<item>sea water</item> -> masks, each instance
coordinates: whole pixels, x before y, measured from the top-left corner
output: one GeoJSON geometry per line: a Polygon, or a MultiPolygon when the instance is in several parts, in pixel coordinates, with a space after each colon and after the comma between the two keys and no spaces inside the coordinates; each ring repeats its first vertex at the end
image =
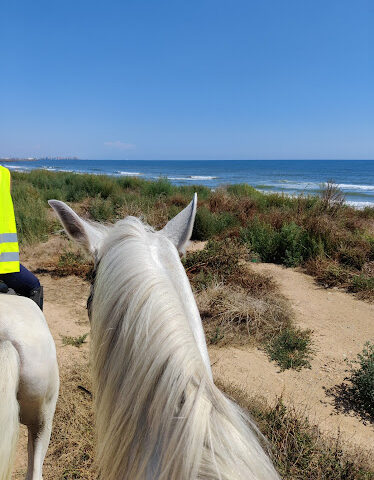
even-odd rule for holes
{"type": "Polygon", "coordinates": [[[262,191],[269,192],[280,192],[291,195],[304,194],[317,194],[322,184],[330,180],[338,184],[345,194],[348,203],[357,207],[374,206],[374,160],[251,160],[193,161],[155,160],[151,161],[119,160],[53,160],[52,159],[22,162],[10,162],[5,165],[11,170],[26,171],[37,168],[55,171],[63,171],[120,176],[134,176],[152,180],[162,177],[177,185],[186,185],[191,184],[204,185],[213,189],[223,185],[239,183],[247,183],[262,191]]]}

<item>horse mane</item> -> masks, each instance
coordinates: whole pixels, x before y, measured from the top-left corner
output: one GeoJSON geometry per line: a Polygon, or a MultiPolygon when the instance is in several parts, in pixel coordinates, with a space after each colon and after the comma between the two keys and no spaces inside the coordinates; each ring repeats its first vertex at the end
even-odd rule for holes
{"type": "Polygon", "coordinates": [[[96,396],[95,401],[98,444],[97,449],[97,461],[100,478],[107,480],[198,480],[270,480],[279,478],[258,440],[257,429],[241,410],[215,387],[208,374],[177,293],[165,270],[152,256],[150,234],[159,235],[134,217],[127,217],[110,229],[99,251],[92,304],[92,365],[96,396]]]}

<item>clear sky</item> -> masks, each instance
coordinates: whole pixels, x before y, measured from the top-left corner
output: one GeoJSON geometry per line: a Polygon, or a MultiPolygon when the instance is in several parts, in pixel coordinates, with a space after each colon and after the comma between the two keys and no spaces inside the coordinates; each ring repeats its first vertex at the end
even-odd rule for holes
{"type": "Polygon", "coordinates": [[[76,155],[81,158],[117,159],[374,159],[374,2],[370,0],[134,0],[111,1],[3,0],[0,17],[0,156],[53,156],[76,155]]]}

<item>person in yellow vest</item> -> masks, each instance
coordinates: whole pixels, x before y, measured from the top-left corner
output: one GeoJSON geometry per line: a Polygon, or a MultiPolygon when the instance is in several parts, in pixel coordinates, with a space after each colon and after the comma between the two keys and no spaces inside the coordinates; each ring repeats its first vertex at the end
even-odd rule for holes
{"type": "Polygon", "coordinates": [[[41,310],[43,309],[43,288],[37,278],[20,263],[19,256],[19,248],[17,236],[15,217],[11,195],[11,182],[10,173],[8,169],[0,165],[0,292],[6,293],[9,288],[13,289],[17,294],[28,297],[37,303],[41,310]]]}

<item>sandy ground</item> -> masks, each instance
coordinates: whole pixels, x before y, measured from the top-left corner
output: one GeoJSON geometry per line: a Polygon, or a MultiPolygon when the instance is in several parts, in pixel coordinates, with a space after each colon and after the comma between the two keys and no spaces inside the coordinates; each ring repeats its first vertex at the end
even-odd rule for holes
{"type": "MultiPolygon", "coordinates": [[[[374,306],[355,299],[351,295],[338,291],[321,289],[314,283],[312,278],[297,271],[270,264],[253,264],[256,270],[270,273],[279,284],[281,291],[288,297],[295,312],[296,323],[302,327],[312,329],[315,353],[311,369],[304,369],[300,372],[290,371],[280,372],[276,365],[269,362],[265,354],[254,348],[221,348],[213,347],[209,349],[215,377],[237,384],[251,395],[261,395],[271,402],[275,401],[277,396],[282,395],[285,403],[294,406],[305,414],[324,431],[334,436],[339,434],[344,440],[368,450],[374,446],[374,428],[372,424],[366,424],[357,416],[336,411],[333,397],[326,394],[326,390],[340,384],[346,375],[346,359],[354,358],[367,340],[374,340],[374,306]]],[[[88,358],[88,343],[79,348],[62,345],[61,335],[79,336],[89,331],[89,325],[85,308],[89,287],[88,283],[76,277],[54,278],[47,274],[39,276],[45,288],[45,315],[56,343],[59,363],[61,369],[73,364],[79,359],[88,358]]],[[[26,432],[22,427],[13,479],[23,479],[27,461],[26,448],[26,432]]]]}
{"type": "Polygon", "coordinates": [[[311,277],[295,270],[271,264],[254,264],[253,268],[258,271],[272,275],[279,285],[281,292],[289,299],[294,311],[296,324],[301,327],[311,329],[313,333],[313,346],[315,353],[311,363],[311,369],[303,369],[299,372],[291,370],[280,372],[275,363],[269,362],[265,354],[257,349],[217,348],[209,348],[215,376],[236,384],[251,394],[260,394],[272,403],[277,396],[282,396],[285,403],[294,407],[309,417],[314,424],[318,425],[322,432],[326,432],[335,437],[339,436],[345,441],[361,448],[374,450],[374,425],[363,421],[352,413],[339,413],[335,407],[335,398],[327,391],[342,383],[347,374],[347,359],[354,359],[368,340],[374,340],[374,306],[356,299],[351,295],[340,291],[323,289],[317,286],[311,277]]]}

